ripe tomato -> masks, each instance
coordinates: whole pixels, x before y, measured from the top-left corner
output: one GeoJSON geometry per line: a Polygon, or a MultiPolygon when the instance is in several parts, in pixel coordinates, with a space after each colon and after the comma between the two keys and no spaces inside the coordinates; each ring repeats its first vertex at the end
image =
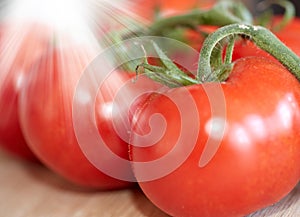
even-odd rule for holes
{"type": "Polygon", "coordinates": [[[47,53],[37,64],[35,68],[25,85],[21,98],[21,122],[23,131],[26,139],[30,147],[43,163],[50,168],[70,181],[80,185],[93,188],[108,189],[112,189],[126,187],[131,184],[108,176],[100,171],[90,163],[83,153],[77,141],[73,127],[72,112],[72,101],[76,86],[82,72],[93,57],[93,53],[91,53],[89,49],[85,49],[77,45],[71,46],[70,47],[54,48],[47,53]]]}
{"type": "MultiPolygon", "coordinates": [[[[93,144],[87,147],[82,145],[76,137],[73,118],[73,100],[79,79],[84,70],[95,56],[93,52],[95,52],[78,45],[70,45],[70,47],[54,48],[38,62],[25,85],[21,98],[21,107],[20,111],[22,128],[26,139],[30,147],[43,163],[55,172],[59,174],[75,184],[92,188],[97,188],[105,190],[129,187],[135,183],[117,179],[111,176],[104,171],[90,159],[89,153],[95,154],[96,147],[93,144]]],[[[120,137],[117,131],[114,127],[114,123],[120,123],[127,118],[129,110],[129,105],[123,104],[116,104],[118,113],[113,113],[112,108],[116,94],[122,89],[123,100],[140,93],[143,88],[150,87],[154,87],[155,83],[149,79],[142,83],[137,82],[133,83],[131,80],[135,74],[117,71],[110,74],[99,88],[99,92],[94,102],[89,92],[83,93],[77,103],[94,105],[95,113],[95,117],[89,117],[87,129],[97,124],[100,133],[109,149],[116,155],[128,161],[128,139],[120,137]],[[126,82],[132,83],[136,89],[121,88],[127,83],[126,82]]],[[[110,156],[100,152],[96,153],[97,161],[106,164],[107,169],[123,174],[132,174],[130,167],[124,171],[125,166],[121,168],[110,156]]],[[[121,130],[128,136],[129,127],[126,123],[121,126],[121,130]]],[[[93,87],[93,80],[89,80],[89,86],[93,87]]],[[[90,137],[86,133],[85,138],[90,137]]]]}
{"type": "MultiPolygon", "coordinates": [[[[275,35],[285,44],[299,56],[300,56],[300,48],[298,40],[298,31],[300,28],[300,18],[294,18],[290,23],[278,32],[275,32],[275,35]]],[[[270,58],[274,60],[275,60],[273,57],[266,52],[260,49],[252,43],[247,40],[248,41],[240,41],[242,42],[236,44],[234,52],[233,57],[234,60],[238,59],[242,57],[253,56],[262,56],[270,58]]],[[[277,23],[281,18],[280,16],[274,18],[274,23],[277,23]]]]}
{"type": "Polygon", "coordinates": [[[37,159],[28,147],[20,128],[18,111],[19,91],[21,90],[23,78],[30,73],[29,70],[32,64],[46,51],[49,38],[47,28],[40,25],[30,24],[4,23],[1,29],[0,60],[0,69],[1,67],[0,76],[1,79],[0,84],[0,110],[1,114],[0,127],[0,145],[9,152],[22,158],[33,161],[37,161],[37,159]]]}
{"type": "Polygon", "coordinates": [[[130,149],[133,170],[141,188],[148,198],[157,206],[171,216],[195,216],[208,217],[243,216],[274,203],[290,192],[299,181],[300,175],[300,84],[285,68],[270,60],[256,57],[241,59],[235,63],[232,73],[227,81],[220,84],[222,88],[226,107],[224,116],[212,116],[212,110],[221,110],[222,106],[219,102],[212,107],[210,103],[212,99],[208,97],[205,89],[215,90],[215,83],[208,83],[204,85],[195,85],[173,89],[164,94],[158,94],[146,103],[142,109],[136,114],[130,149]],[[220,142],[216,152],[206,165],[200,160],[211,156],[204,156],[204,151],[211,150],[220,142]],[[140,137],[153,132],[164,132],[158,141],[153,142],[149,137],[140,137]],[[194,114],[190,107],[186,108],[187,92],[193,98],[196,108],[194,114]],[[187,156],[186,160],[180,165],[174,169],[170,170],[177,158],[182,158],[183,154],[187,156]],[[164,117],[165,127],[159,122],[153,121],[154,115],[158,114],[164,117]],[[158,174],[162,169],[169,172],[152,179],[150,174],[158,174]],[[189,154],[189,142],[195,137],[195,145],[189,154]],[[199,123],[200,127],[197,131],[192,127],[195,123],[199,123]],[[169,160],[159,165],[160,159],[165,159],[170,156],[169,160]],[[205,147],[209,140],[213,142],[211,146],[205,147]],[[183,129],[183,123],[188,123],[187,128],[183,129]],[[224,133],[220,135],[221,130],[224,123],[224,133]],[[154,163],[149,166],[141,164],[154,163]]]}

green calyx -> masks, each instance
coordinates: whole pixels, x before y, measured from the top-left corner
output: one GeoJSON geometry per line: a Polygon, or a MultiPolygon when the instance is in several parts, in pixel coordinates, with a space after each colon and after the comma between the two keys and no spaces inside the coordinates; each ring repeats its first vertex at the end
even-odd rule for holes
{"type": "Polygon", "coordinates": [[[156,81],[166,85],[173,88],[175,87],[186,86],[194,84],[196,84],[199,82],[197,80],[191,77],[178,68],[177,65],[170,60],[159,47],[156,43],[152,43],[154,47],[154,48],[158,55],[162,63],[162,66],[155,66],[151,65],[147,62],[147,58],[145,56],[144,62],[138,65],[135,71],[139,74],[143,73],[144,74],[145,74],[152,79],[156,81]]]}

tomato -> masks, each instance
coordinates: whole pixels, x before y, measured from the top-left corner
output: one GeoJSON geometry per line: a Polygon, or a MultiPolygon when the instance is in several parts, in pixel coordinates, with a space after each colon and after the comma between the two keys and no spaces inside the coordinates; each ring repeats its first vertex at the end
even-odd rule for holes
{"type": "Polygon", "coordinates": [[[290,192],[298,182],[300,177],[300,85],[297,79],[278,63],[262,58],[242,58],[235,63],[229,78],[221,84],[211,83],[187,86],[173,89],[163,94],[155,94],[136,114],[129,152],[133,170],[136,178],[142,190],[155,205],[171,216],[196,216],[207,217],[244,216],[276,202],[290,192]],[[224,105],[218,99],[213,103],[218,84],[224,93],[224,105]],[[193,99],[195,108],[189,106],[187,102],[189,98],[193,99]],[[174,167],[178,159],[185,159],[182,164],[174,167]],[[147,135],[162,135],[156,140],[147,135]],[[163,122],[155,119],[158,114],[163,118],[163,122]],[[209,98],[206,92],[208,88],[212,94],[209,98]],[[211,151],[217,147],[216,152],[211,151]],[[189,143],[194,142],[194,147],[189,143]]]}
{"type": "MultiPolygon", "coordinates": [[[[84,70],[95,56],[94,49],[90,49],[81,45],[77,45],[70,44],[70,46],[58,47],[53,48],[34,66],[34,70],[29,77],[22,93],[20,106],[21,124],[26,139],[30,147],[43,163],[55,172],[71,182],[81,186],[103,190],[117,189],[121,188],[130,187],[136,183],[125,180],[120,180],[111,176],[100,169],[99,166],[91,162],[89,153],[95,154],[96,147],[92,144],[86,147],[79,143],[75,130],[73,115],[73,100],[78,82],[84,70]]],[[[116,155],[128,161],[128,139],[120,137],[117,130],[114,127],[114,122],[119,123],[123,122],[129,113],[129,104],[126,108],[125,104],[116,104],[118,113],[113,113],[111,105],[115,100],[116,94],[122,89],[122,93],[127,97],[121,99],[126,100],[130,93],[133,97],[139,94],[143,88],[151,87],[155,87],[155,83],[149,79],[141,83],[137,82],[133,83],[131,79],[136,75],[131,73],[116,71],[108,76],[99,88],[99,92],[94,102],[89,92],[85,92],[76,102],[86,105],[94,105],[95,113],[95,117],[89,119],[85,126],[87,130],[96,124],[99,130],[99,133],[104,139],[108,148],[116,155]],[[122,88],[128,81],[136,89],[122,88]],[[123,115],[118,116],[121,110],[123,115]]],[[[110,156],[100,152],[96,153],[97,159],[109,169],[122,174],[131,174],[131,168],[124,166],[119,167],[110,156]]],[[[121,129],[127,136],[129,127],[123,124],[121,129]]],[[[89,82],[89,86],[93,87],[93,77],[89,82]]],[[[89,138],[88,132],[84,137],[89,138]]]]}
{"type": "Polygon", "coordinates": [[[2,27],[0,51],[0,66],[1,70],[0,75],[1,79],[0,92],[0,110],[1,114],[0,127],[0,145],[6,150],[13,154],[25,159],[32,161],[37,161],[37,159],[28,147],[20,127],[18,111],[19,97],[19,91],[21,91],[23,78],[29,74],[29,70],[31,66],[47,49],[48,35],[48,31],[46,27],[40,25],[30,24],[4,23],[2,27]]]}
{"type": "MultiPolygon", "coordinates": [[[[299,56],[300,56],[300,48],[298,40],[298,36],[300,27],[300,18],[294,18],[290,23],[278,32],[274,32],[277,37],[299,56]]],[[[262,56],[270,58],[274,60],[275,60],[271,55],[255,46],[254,44],[248,41],[244,41],[242,40],[241,42],[236,44],[234,53],[233,58],[234,60],[238,59],[242,57],[251,56],[262,56]]],[[[282,18],[279,16],[274,18],[274,23],[277,23],[282,18]]]]}
{"type": "Polygon", "coordinates": [[[74,131],[72,117],[72,101],[76,85],[82,72],[86,66],[93,57],[93,54],[87,49],[82,48],[79,46],[75,45],[61,48],[52,48],[37,64],[35,70],[29,78],[24,88],[21,98],[21,121],[22,127],[25,137],[28,142],[30,147],[43,163],[51,169],[68,180],[82,186],[93,188],[108,189],[121,188],[129,185],[129,183],[117,180],[110,177],[100,171],[90,163],[83,153],[77,141],[74,131]]]}

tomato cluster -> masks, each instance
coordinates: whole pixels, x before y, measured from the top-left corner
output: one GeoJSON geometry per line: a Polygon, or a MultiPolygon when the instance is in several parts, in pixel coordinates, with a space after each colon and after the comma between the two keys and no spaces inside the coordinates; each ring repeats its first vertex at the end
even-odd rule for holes
{"type": "MultiPolygon", "coordinates": [[[[93,63],[100,49],[93,44],[79,43],[69,34],[60,35],[51,28],[38,25],[2,25],[0,35],[0,109],[2,116],[0,123],[0,145],[6,150],[27,160],[40,162],[72,183],[92,189],[108,190],[132,187],[136,182],[149,200],[170,216],[213,216],[224,217],[243,216],[275,203],[291,191],[300,180],[300,106],[299,60],[300,49],[297,33],[300,23],[298,18],[293,18],[282,30],[273,33],[286,45],[274,43],[272,33],[266,36],[267,45],[260,48],[261,28],[244,23],[239,10],[235,18],[231,7],[227,22],[223,17],[210,22],[205,11],[212,7],[213,1],[159,1],[137,0],[137,6],[131,9],[141,17],[148,19],[150,32],[161,25],[163,36],[178,36],[177,30],[183,33],[183,41],[198,51],[199,56],[190,56],[172,46],[171,58],[186,59],[180,63],[173,63],[154,42],[153,46],[158,58],[143,57],[138,66],[135,61],[124,67],[127,63],[108,73],[98,71],[107,70],[105,60],[98,65],[93,63]],[[214,41],[224,30],[218,26],[238,22],[231,26],[240,30],[214,41]],[[199,58],[197,74],[188,73],[192,66],[199,58]],[[83,75],[89,73],[85,88],[80,89],[83,75]],[[180,16],[179,28],[169,21],[180,16]],[[187,24],[196,15],[200,23],[187,24]],[[189,13],[188,22],[184,23],[185,13],[189,13]],[[273,50],[282,47],[283,54],[273,50]],[[12,40],[17,33],[21,39],[12,40]],[[236,37],[240,37],[235,44],[231,44],[236,37]],[[213,32],[209,37],[205,40],[206,34],[213,32]],[[79,112],[84,119],[76,116],[79,112]],[[82,136],[78,134],[84,128],[82,136]]],[[[116,52],[117,59],[126,56],[121,49],[116,52]]],[[[282,17],[274,17],[274,24],[282,17]]]]}

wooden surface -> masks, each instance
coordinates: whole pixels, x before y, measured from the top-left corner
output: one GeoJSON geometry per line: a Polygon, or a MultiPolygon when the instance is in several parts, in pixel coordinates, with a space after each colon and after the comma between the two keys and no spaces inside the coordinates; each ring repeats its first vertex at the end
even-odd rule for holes
{"type": "MultiPolygon", "coordinates": [[[[135,189],[110,192],[91,192],[81,191],[69,185],[46,169],[42,166],[27,164],[17,160],[7,155],[0,151],[0,217],[167,217],[147,200],[139,190],[135,189]]],[[[300,185],[298,185],[289,195],[279,202],[272,206],[248,216],[250,217],[300,217],[300,185]]]]}

